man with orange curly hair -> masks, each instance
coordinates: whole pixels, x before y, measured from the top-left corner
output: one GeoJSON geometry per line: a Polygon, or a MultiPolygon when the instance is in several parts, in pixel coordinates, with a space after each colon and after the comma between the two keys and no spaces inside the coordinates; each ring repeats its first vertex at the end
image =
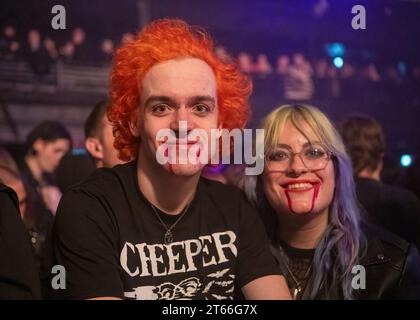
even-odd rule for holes
{"type": "Polygon", "coordinates": [[[235,65],[222,62],[214,55],[212,39],[202,29],[191,26],[180,20],[163,19],[151,23],[133,40],[124,44],[116,53],[111,78],[111,105],[108,116],[114,128],[115,146],[121,159],[129,162],[110,169],[98,169],[88,180],[73,188],[64,195],[59,208],[54,231],[54,248],[57,263],[66,267],[66,290],[62,290],[63,297],[77,299],[102,298],[155,299],[231,299],[241,291],[247,299],[286,299],[290,297],[283,277],[279,273],[269,249],[264,230],[257,214],[238,189],[201,178],[200,174],[206,162],[198,159],[210,160],[217,152],[206,139],[214,130],[243,128],[249,116],[248,98],[251,92],[251,84],[248,78],[241,74],[235,65]],[[162,157],[171,160],[161,164],[158,158],[159,149],[162,157]],[[170,131],[171,135],[162,138],[162,130],[170,131]],[[202,135],[192,135],[197,129],[202,135]]]}

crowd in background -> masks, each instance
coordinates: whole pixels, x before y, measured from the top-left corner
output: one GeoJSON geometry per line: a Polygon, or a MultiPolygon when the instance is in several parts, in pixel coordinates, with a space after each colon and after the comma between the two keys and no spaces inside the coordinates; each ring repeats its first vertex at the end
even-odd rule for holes
{"type": "MultiPolygon", "coordinates": [[[[362,63],[355,63],[346,58],[342,66],[336,67],[331,58],[325,56],[317,59],[310,59],[301,52],[297,52],[293,54],[279,54],[275,59],[270,59],[266,53],[260,53],[256,57],[244,51],[238,53],[236,57],[240,69],[257,79],[269,79],[277,82],[277,88],[283,88],[283,96],[288,100],[303,101],[319,97],[333,97],[351,98],[355,92],[366,91],[369,86],[369,95],[372,95],[372,90],[378,92],[388,92],[391,88],[395,96],[419,95],[420,89],[420,65],[408,65],[402,62],[378,66],[374,61],[366,61],[362,63]]],[[[28,62],[35,74],[43,75],[50,73],[50,67],[57,61],[62,61],[69,64],[109,66],[116,47],[120,44],[131,40],[136,36],[129,32],[122,34],[118,40],[105,38],[98,42],[92,41],[84,29],[80,27],[74,28],[69,35],[68,39],[59,41],[49,36],[43,35],[39,29],[30,29],[26,35],[18,37],[15,26],[7,25],[2,30],[0,36],[0,60],[7,61],[24,61],[28,62]]],[[[218,46],[215,53],[222,59],[230,59],[224,47],[218,46]]]]}

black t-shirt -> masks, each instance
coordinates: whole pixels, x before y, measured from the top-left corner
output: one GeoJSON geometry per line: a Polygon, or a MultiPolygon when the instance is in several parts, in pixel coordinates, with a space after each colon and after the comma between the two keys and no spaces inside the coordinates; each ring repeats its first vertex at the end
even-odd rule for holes
{"type": "Polygon", "coordinates": [[[109,169],[98,169],[84,182],[74,187],[64,194],[59,206],[54,227],[54,247],[56,262],[66,268],[67,289],[61,292],[65,298],[80,299],[108,296],[142,299],[232,299],[236,291],[248,283],[262,276],[280,274],[270,251],[263,226],[257,214],[239,189],[201,178],[197,190],[188,210],[173,230],[174,239],[171,244],[165,246],[163,239],[166,230],[139,189],[136,176],[136,163],[132,162],[109,169]]]}
{"type": "Polygon", "coordinates": [[[35,264],[34,255],[31,245],[30,240],[20,216],[17,197],[13,190],[1,184],[0,185],[0,300],[9,299],[40,299],[41,295],[40,290],[40,282],[35,264]]]}

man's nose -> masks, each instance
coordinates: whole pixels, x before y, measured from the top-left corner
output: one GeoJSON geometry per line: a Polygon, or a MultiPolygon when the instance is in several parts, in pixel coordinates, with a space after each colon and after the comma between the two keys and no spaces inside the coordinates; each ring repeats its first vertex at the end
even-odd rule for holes
{"type": "Polygon", "coordinates": [[[171,129],[176,132],[177,136],[180,137],[184,135],[187,135],[190,131],[194,129],[195,126],[186,108],[180,107],[174,114],[173,120],[171,121],[170,128],[171,129]]]}

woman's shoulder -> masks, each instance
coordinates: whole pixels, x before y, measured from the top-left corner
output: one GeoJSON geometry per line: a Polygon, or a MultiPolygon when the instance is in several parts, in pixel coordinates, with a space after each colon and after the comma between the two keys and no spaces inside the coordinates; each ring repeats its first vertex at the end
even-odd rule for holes
{"type": "Polygon", "coordinates": [[[415,246],[409,243],[392,233],[379,227],[371,225],[363,225],[362,229],[364,233],[366,242],[365,251],[359,263],[365,267],[367,279],[366,282],[367,289],[364,295],[370,299],[420,299],[420,256],[415,246]]]}
{"type": "Polygon", "coordinates": [[[407,256],[410,252],[410,248],[414,246],[396,235],[378,226],[364,223],[362,226],[362,230],[365,237],[365,254],[362,259],[363,264],[369,265],[375,263],[382,263],[388,261],[392,261],[393,267],[402,270],[404,266],[407,256]]]}

